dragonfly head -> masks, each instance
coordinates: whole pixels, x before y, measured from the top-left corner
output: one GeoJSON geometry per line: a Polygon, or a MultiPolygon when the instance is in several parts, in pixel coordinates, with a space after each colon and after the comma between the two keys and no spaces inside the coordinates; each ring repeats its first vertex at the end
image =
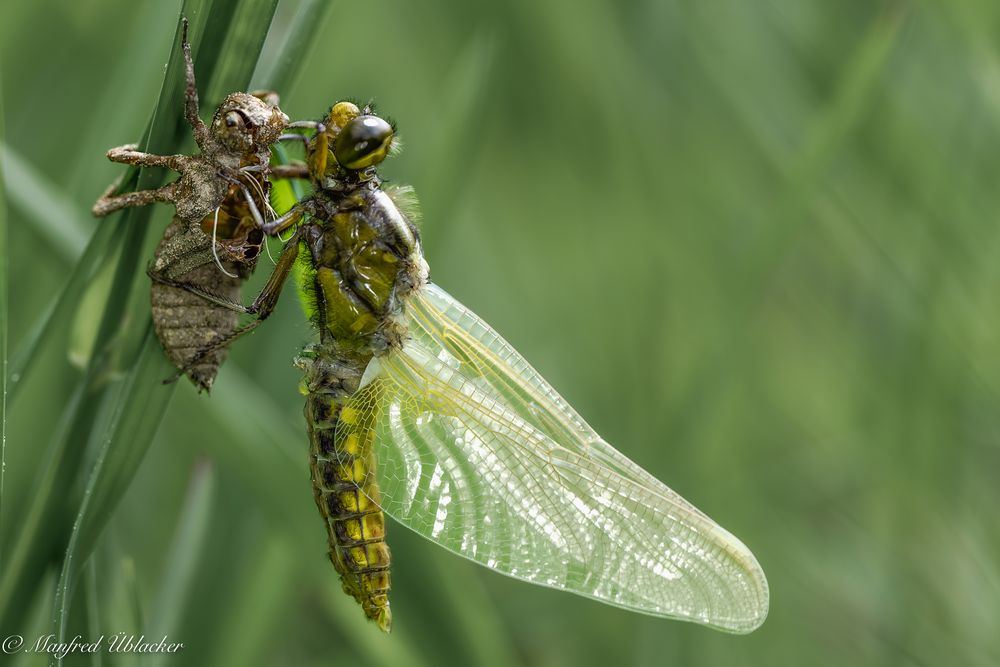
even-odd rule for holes
{"type": "Polygon", "coordinates": [[[395,142],[395,130],[389,122],[370,112],[367,106],[363,111],[351,102],[340,102],[332,106],[325,122],[332,139],[331,151],[336,162],[342,169],[349,171],[360,171],[378,165],[389,155],[395,142]]]}
{"type": "Polygon", "coordinates": [[[213,137],[229,152],[242,154],[268,147],[278,139],[288,122],[288,118],[277,105],[277,95],[269,90],[252,94],[242,92],[230,94],[219,107],[213,119],[211,130],[213,137]]]}

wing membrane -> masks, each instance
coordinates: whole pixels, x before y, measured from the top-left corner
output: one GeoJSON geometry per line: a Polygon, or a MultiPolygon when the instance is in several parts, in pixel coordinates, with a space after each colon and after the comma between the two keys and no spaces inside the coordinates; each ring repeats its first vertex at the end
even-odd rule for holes
{"type": "Polygon", "coordinates": [[[372,429],[377,444],[380,503],[387,514],[438,544],[504,574],[538,584],[564,589],[647,614],[690,620],[733,632],[748,632],[761,625],[768,610],[768,589],[763,573],[748,548],[697,509],[602,440],[546,381],[505,341],[483,321],[435,285],[429,285],[407,304],[411,338],[401,351],[374,362],[370,380],[350,402],[362,419],[337,434],[346,438],[348,429],[372,429]]]}

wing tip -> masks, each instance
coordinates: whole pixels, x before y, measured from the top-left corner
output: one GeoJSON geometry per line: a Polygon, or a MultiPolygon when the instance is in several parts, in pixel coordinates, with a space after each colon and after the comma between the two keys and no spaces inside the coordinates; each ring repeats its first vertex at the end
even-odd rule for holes
{"type": "Polygon", "coordinates": [[[748,634],[755,631],[763,625],[769,613],[770,601],[770,594],[768,581],[762,569],[756,559],[750,551],[744,547],[746,556],[744,572],[747,580],[743,593],[743,602],[737,606],[742,609],[742,613],[724,621],[711,623],[713,627],[735,634],[748,634]]]}

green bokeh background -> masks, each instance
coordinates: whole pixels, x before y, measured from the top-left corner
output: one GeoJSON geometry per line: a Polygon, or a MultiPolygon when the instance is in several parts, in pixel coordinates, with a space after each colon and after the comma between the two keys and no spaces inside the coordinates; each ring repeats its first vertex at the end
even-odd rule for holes
{"type": "MultiPolygon", "coordinates": [[[[281,102],[292,118],[316,118],[339,97],[371,98],[397,121],[406,149],[385,167],[387,178],[413,184],[422,202],[424,247],[433,278],[506,336],[606,439],[741,538],[756,554],[769,578],[773,601],[766,625],[749,637],[730,636],[689,624],[654,619],[511,580],[460,559],[393,524],[393,636],[382,637],[344,595],[324,555],[325,533],[312,502],[295,355],[311,334],[290,287],[272,320],[236,347],[210,398],[179,385],[155,439],[86,566],[94,634],[167,628],[185,652],[160,663],[104,654],[102,664],[281,665],[994,665],[1000,663],[1000,228],[997,218],[1000,155],[1000,4],[989,2],[677,2],[672,0],[472,3],[375,0],[333,4],[281,102]]],[[[174,36],[179,2],[47,1],[5,3],[0,20],[10,271],[9,347],[12,355],[61,289],[90,232],[89,205],[121,170],[103,158],[107,147],[137,140],[150,116],[174,36]],[[25,201],[25,169],[51,218],[47,221],[25,201]]],[[[2,535],[16,534],[46,444],[9,438],[2,535]]],[[[32,605],[2,627],[30,638],[48,633],[54,571],[32,605]]],[[[32,396],[16,406],[23,422],[56,421],[62,407],[32,396]]],[[[297,4],[281,2],[274,26],[286,25],[297,4]]],[[[170,216],[166,208],[153,217],[155,238],[170,216]]],[[[202,96],[203,117],[219,102],[202,96]]]]}

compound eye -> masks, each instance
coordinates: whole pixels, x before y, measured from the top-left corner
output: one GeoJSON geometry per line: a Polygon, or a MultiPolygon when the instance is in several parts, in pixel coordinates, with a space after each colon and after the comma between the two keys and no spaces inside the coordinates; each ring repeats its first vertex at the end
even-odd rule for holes
{"type": "Polygon", "coordinates": [[[379,163],[386,158],[394,135],[393,127],[383,119],[373,115],[361,115],[347,122],[336,138],[333,149],[336,160],[342,167],[352,170],[361,170],[379,163]]]}
{"type": "Polygon", "coordinates": [[[338,131],[346,126],[349,121],[361,115],[361,112],[357,106],[350,102],[338,102],[329,111],[326,121],[326,126],[336,128],[338,131]]]}
{"type": "Polygon", "coordinates": [[[224,120],[226,126],[230,128],[236,128],[244,126],[244,120],[241,114],[235,111],[230,111],[225,115],[224,120]]]}

